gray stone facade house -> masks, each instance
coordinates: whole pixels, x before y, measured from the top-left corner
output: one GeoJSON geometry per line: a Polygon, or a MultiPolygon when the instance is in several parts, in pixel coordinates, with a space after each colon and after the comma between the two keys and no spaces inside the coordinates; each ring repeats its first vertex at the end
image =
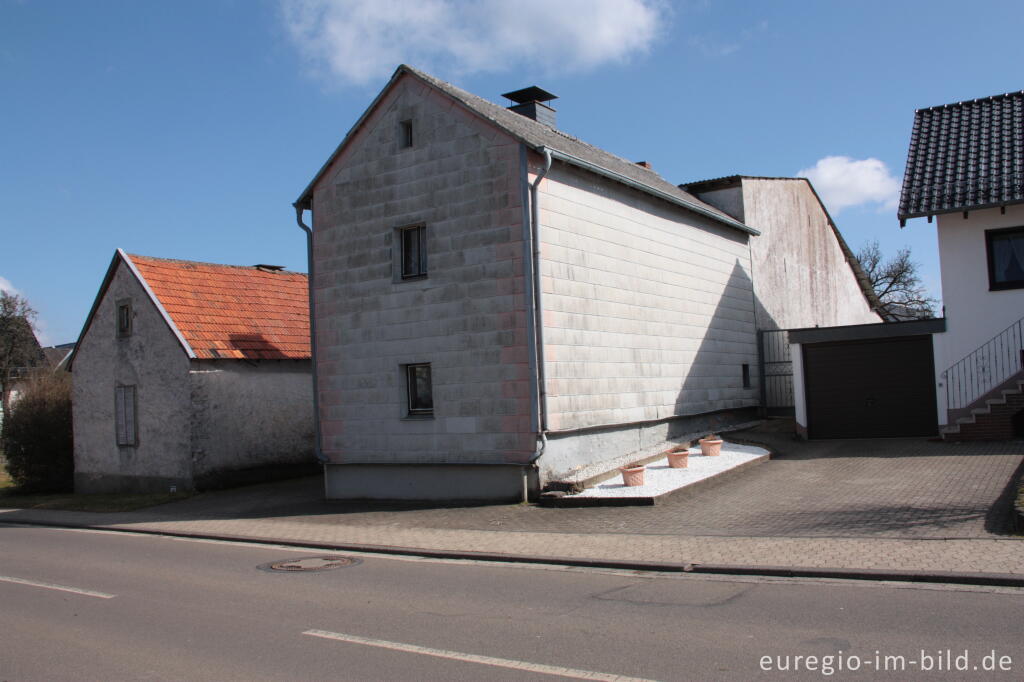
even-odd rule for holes
{"type": "Polygon", "coordinates": [[[240,267],[129,255],[116,251],[67,367],[72,373],[76,493],[185,490],[315,470],[307,277],[272,266],[240,267]]]}
{"type": "MultiPolygon", "coordinates": [[[[668,182],[646,165],[622,159],[557,130],[551,95],[535,87],[506,95],[518,103],[508,110],[412,68],[402,65],[294,203],[310,244],[319,440],[328,497],[515,500],[530,496],[552,481],[570,481],[667,448],[672,441],[755,421],[759,404],[757,330],[762,318],[780,326],[789,306],[806,305],[808,323],[878,321],[828,221],[815,221],[807,250],[790,252],[785,233],[810,228],[802,219],[789,226],[770,223],[771,207],[747,206],[739,216],[668,182]],[[755,214],[764,217],[788,259],[757,256],[755,214]],[[817,290],[783,278],[772,268],[819,268],[810,279],[837,295],[822,298],[817,290]],[[755,277],[771,283],[760,292],[755,277]],[[771,291],[782,280],[788,291],[771,291]]],[[[790,202],[814,203],[802,182],[790,202]]]]}

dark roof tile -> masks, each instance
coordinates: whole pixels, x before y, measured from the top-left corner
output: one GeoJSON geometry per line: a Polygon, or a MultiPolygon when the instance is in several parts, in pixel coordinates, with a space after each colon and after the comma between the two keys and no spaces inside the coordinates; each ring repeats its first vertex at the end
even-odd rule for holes
{"type": "Polygon", "coordinates": [[[975,100],[916,110],[898,213],[901,221],[915,217],[1019,203],[1024,203],[1024,90],[975,100]]]}

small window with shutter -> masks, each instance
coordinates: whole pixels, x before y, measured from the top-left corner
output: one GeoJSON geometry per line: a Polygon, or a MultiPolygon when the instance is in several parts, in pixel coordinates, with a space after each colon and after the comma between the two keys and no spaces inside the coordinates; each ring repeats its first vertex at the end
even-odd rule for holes
{"type": "Polygon", "coordinates": [[[136,386],[116,386],[115,391],[115,421],[117,445],[122,446],[135,446],[138,442],[137,433],[136,386]]]}

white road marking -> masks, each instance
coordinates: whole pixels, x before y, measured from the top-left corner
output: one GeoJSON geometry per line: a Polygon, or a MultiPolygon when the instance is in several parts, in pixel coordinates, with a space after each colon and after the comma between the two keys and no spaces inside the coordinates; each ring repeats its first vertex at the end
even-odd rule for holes
{"type": "Polygon", "coordinates": [[[116,595],[95,591],[56,584],[36,581],[9,576],[0,575],[0,582],[5,582],[53,590],[66,592],[103,599],[108,599],[116,597],[116,595]]]}
{"type": "Polygon", "coordinates": [[[315,629],[304,631],[305,635],[351,643],[454,660],[578,679],[614,682],[654,682],[649,680],[598,672],[533,663],[432,648],[409,644],[315,629]]]}

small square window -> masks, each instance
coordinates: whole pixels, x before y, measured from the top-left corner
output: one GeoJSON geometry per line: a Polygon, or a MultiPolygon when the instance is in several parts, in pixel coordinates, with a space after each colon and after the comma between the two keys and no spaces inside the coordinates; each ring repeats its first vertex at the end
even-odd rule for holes
{"type": "Polygon", "coordinates": [[[399,233],[401,244],[401,279],[407,279],[427,276],[426,244],[426,230],[424,225],[400,228],[399,233]]]}
{"type": "Polygon", "coordinates": [[[399,132],[400,148],[409,148],[413,146],[413,124],[412,120],[400,121],[399,128],[399,132]]]}
{"type": "Polygon", "coordinates": [[[137,429],[137,416],[136,387],[131,385],[115,387],[115,417],[116,441],[118,446],[134,446],[138,444],[137,429]]]}
{"type": "Polygon", "coordinates": [[[122,338],[130,336],[132,332],[132,310],[130,301],[125,300],[117,302],[117,337],[122,338]]]}
{"type": "Polygon", "coordinates": [[[986,246],[990,286],[990,290],[1000,290],[1024,288],[1024,227],[1012,228],[986,231],[986,246]]]}
{"type": "Polygon", "coordinates": [[[406,365],[406,378],[408,402],[408,415],[413,416],[428,416],[433,414],[431,367],[429,363],[406,365]]]}

